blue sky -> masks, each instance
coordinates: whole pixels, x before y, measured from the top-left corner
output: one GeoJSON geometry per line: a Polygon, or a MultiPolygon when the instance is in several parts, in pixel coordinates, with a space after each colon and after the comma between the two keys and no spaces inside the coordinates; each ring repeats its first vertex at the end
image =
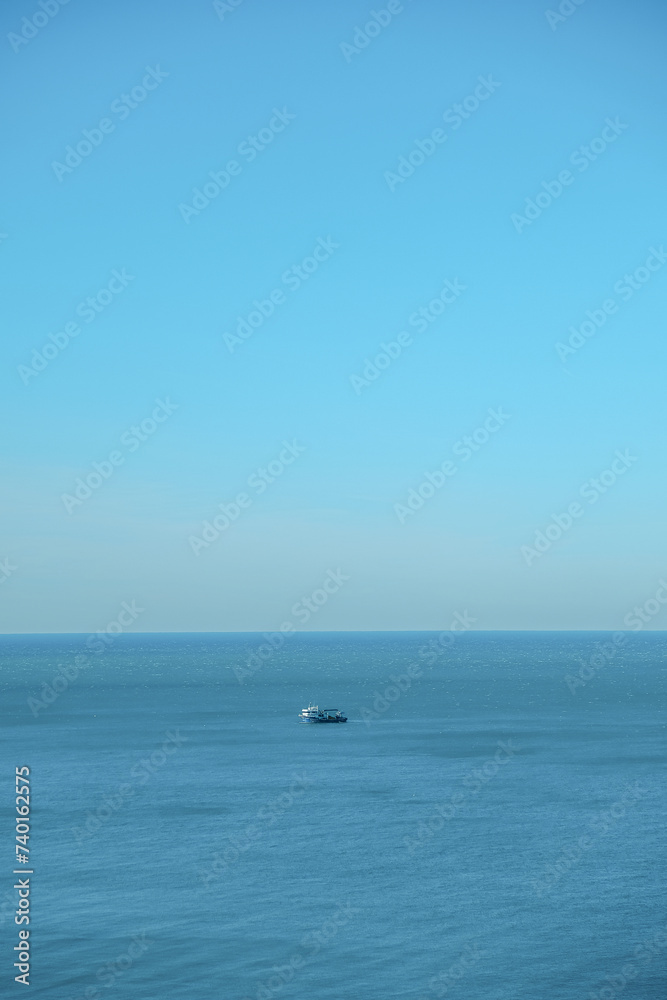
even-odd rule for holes
{"type": "MultiPolygon", "coordinates": [[[[330,569],[350,578],[310,616],[308,629],[439,629],[465,609],[481,628],[624,628],[624,616],[653,596],[666,572],[664,421],[664,309],[667,272],[664,178],[665,9],[658,2],[560,4],[574,12],[549,24],[547,4],[528,0],[442,4],[427,0],[393,3],[390,20],[384,4],[243,1],[235,7],[214,3],[65,4],[26,40],[39,3],[8,0],[0,12],[4,84],[3,210],[0,219],[4,316],[1,395],[4,427],[1,631],[91,632],[115,618],[123,600],[142,606],[138,631],[269,630],[294,619],[294,604],[320,587],[330,569]],[[250,501],[208,547],[192,545],[221,509],[244,491],[250,501]],[[415,510],[401,514],[411,493],[448,459],[457,470],[415,510]],[[633,458],[592,503],[581,496],[582,485],[611,467],[617,451],[633,458]],[[115,450],[118,462],[78,505],[64,499],[115,450]],[[403,333],[401,352],[364,385],[351,378],[403,333]],[[234,343],[236,326],[273,293],[278,304],[246,340],[234,343]],[[227,186],[194,214],[182,209],[233,160],[227,186]],[[500,407],[508,417],[466,459],[463,441],[500,407]],[[298,453],[260,493],[255,471],[286,456],[284,441],[298,453]],[[574,502],[583,509],[563,531],[553,527],[537,555],[534,540],[574,502]],[[85,129],[96,143],[65,173],[65,151],[83,141],[85,129]],[[560,349],[587,318],[587,309],[605,323],[560,349]],[[461,290],[446,306],[437,298],[448,280],[461,290]],[[40,356],[52,333],[64,347],[40,356]],[[422,331],[413,315],[422,309],[432,318],[422,331]],[[101,292],[95,314],[84,300],[101,292]],[[259,135],[252,160],[245,141],[259,135]]],[[[662,608],[644,627],[665,628],[662,608]]]]}

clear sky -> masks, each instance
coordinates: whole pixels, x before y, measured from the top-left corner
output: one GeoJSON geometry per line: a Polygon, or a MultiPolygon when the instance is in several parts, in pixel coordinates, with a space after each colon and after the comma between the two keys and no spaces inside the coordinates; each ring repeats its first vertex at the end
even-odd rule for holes
{"type": "MultiPolygon", "coordinates": [[[[563,2],[550,8],[545,0],[359,2],[207,2],[7,0],[1,6],[4,142],[0,228],[3,312],[1,391],[3,425],[0,629],[4,632],[92,632],[116,617],[124,600],[143,607],[135,631],[272,630],[284,622],[311,629],[441,629],[466,610],[481,629],[622,628],[628,612],[652,599],[667,575],[665,429],[667,238],[665,187],[665,6],[656,0],[563,2]],[[306,622],[294,605],[323,586],[340,574],[306,622]]],[[[662,604],[643,627],[667,627],[662,604]]]]}

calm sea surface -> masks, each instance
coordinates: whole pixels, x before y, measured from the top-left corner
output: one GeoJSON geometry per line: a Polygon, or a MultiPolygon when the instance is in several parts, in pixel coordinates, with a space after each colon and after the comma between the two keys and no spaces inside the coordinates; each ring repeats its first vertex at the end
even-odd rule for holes
{"type": "Polygon", "coordinates": [[[446,998],[488,1000],[664,999],[667,994],[665,715],[665,635],[626,632],[625,643],[589,660],[611,637],[606,633],[469,633],[429,651],[438,633],[297,634],[241,672],[263,639],[258,634],[119,636],[104,654],[86,651],[86,636],[0,637],[2,711],[0,961],[3,995],[23,995],[13,980],[16,894],[13,886],[14,765],[31,768],[31,996],[61,1000],[213,1000],[446,998]],[[347,725],[299,725],[296,713],[310,701],[348,713],[347,725]],[[75,673],[75,657],[85,654],[88,664],[75,673]]]}

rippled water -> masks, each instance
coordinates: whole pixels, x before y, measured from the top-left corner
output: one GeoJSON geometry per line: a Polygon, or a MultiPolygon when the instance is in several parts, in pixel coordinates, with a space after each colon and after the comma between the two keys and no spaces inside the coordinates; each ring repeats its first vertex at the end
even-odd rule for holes
{"type": "Polygon", "coordinates": [[[578,670],[610,636],[600,633],[471,633],[439,646],[435,632],[292,635],[255,670],[239,670],[263,640],[257,635],[122,636],[75,674],[74,657],[87,651],[82,636],[2,637],[3,770],[0,776],[4,857],[0,907],[4,979],[12,989],[15,893],[12,883],[14,765],[30,765],[32,794],[31,994],[61,1000],[269,998],[511,998],[664,1000],[666,976],[664,727],[665,643],[662,634],[629,634],[614,655],[578,670]],[[296,714],[310,700],[348,713],[347,725],[298,725],[296,714]],[[53,683],[62,663],[72,679],[53,683]]]}

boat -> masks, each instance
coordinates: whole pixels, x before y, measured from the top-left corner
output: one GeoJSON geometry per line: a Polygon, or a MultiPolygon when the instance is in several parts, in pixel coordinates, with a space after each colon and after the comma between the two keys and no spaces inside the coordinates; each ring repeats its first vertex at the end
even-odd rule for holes
{"type": "Polygon", "coordinates": [[[319,707],[309,704],[307,708],[302,709],[298,717],[300,722],[309,723],[343,723],[348,721],[346,716],[339,709],[319,709],[319,707]]]}

